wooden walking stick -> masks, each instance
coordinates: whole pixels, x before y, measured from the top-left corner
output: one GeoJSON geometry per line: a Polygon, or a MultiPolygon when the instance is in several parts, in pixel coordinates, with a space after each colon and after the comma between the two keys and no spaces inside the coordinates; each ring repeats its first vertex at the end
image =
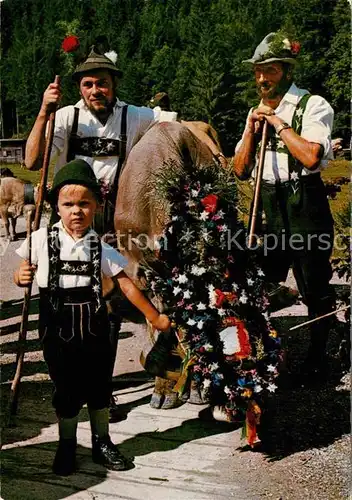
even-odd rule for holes
{"type": "MultiPolygon", "coordinates": [[[[18,341],[18,348],[16,362],[16,372],[11,386],[10,401],[10,418],[9,425],[11,425],[11,417],[16,414],[18,402],[18,393],[25,352],[25,345],[27,333],[30,301],[32,285],[31,284],[25,288],[21,322],[18,341]]],[[[31,209],[27,215],[27,230],[28,252],[28,260],[30,266],[31,264],[31,256],[32,244],[31,238],[32,228],[33,212],[31,209]]]]}
{"type": "MultiPolygon", "coordinates": [[[[26,339],[27,335],[29,310],[32,286],[31,285],[25,288],[21,325],[19,333],[17,358],[16,359],[16,372],[11,387],[10,399],[9,424],[11,425],[11,418],[17,413],[19,390],[24,360],[26,339]]],[[[48,130],[43,160],[43,165],[41,171],[41,178],[37,198],[35,216],[33,226],[34,231],[38,230],[40,226],[40,222],[42,213],[47,181],[50,159],[51,150],[53,141],[56,109],[49,114],[48,126],[48,130]]],[[[27,236],[29,239],[29,260],[31,264],[31,241],[32,217],[29,216],[27,220],[27,236]]],[[[57,74],[53,83],[60,83],[60,78],[57,74]]]]}
{"type": "Polygon", "coordinates": [[[251,218],[250,229],[248,239],[248,248],[253,248],[255,241],[255,234],[257,219],[260,197],[261,184],[263,175],[265,154],[267,142],[268,130],[268,123],[265,119],[263,126],[261,146],[258,166],[256,174],[255,187],[253,202],[252,214],[251,218]]]}

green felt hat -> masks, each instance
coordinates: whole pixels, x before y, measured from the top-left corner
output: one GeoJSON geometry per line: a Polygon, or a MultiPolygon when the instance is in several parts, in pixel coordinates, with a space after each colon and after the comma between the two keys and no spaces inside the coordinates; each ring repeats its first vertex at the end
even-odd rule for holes
{"type": "Polygon", "coordinates": [[[99,53],[93,46],[89,55],[87,59],[82,63],[78,65],[75,71],[72,76],[73,79],[77,81],[83,76],[87,73],[96,71],[101,70],[107,70],[113,75],[120,77],[122,77],[122,71],[118,69],[112,60],[104,55],[99,53]]]}
{"type": "Polygon", "coordinates": [[[102,197],[100,188],[92,168],[87,162],[81,159],[75,159],[63,166],[56,174],[53,180],[52,187],[48,194],[48,201],[53,206],[57,205],[58,196],[60,189],[65,185],[73,184],[85,186],[92,191],[99,203],[102,201],[102,197]]]}
{"type": "Polygon", "coordinates": [[[289,37],[279,30],[278,32],[273,32],[267,35],[260,43],[257,47],[251,59],[244,60],[243,62],[257,65],[260,64],[266,64],[272,62],[282,62],[294,65],[298,54],[300,50],[300,46],[299,42],[290,40],[289,37]]]}

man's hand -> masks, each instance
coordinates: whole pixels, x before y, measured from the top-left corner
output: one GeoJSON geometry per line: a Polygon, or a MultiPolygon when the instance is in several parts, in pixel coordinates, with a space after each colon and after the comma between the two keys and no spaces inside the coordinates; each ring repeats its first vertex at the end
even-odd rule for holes
{"type": "Polygon", "coordinates": [[[156,329],[160,331],[167,332],[170,328],[171,323],[167,315],[163,314],[159,314],[157,318],[152,322],[152,326],[156,329]]]}
{"type": "Polygon", "coordinates": [[[23,287],[28,286],[33,282],[35,270],[36,270],[36,266],[32,265],[30,265],[28,261],[23,261],[20,265],[19,269],[16,272],[14,277],[15,283],[19,286],[23,287]]]}
{"type": "Polygon", "coordinates": [[[41,112],[42,112],[48,115],[53,111],[58,104],[61,98],[61,88],[60,84],[54,83],[50,83],[44,93],[41,108],[41,112]]]}

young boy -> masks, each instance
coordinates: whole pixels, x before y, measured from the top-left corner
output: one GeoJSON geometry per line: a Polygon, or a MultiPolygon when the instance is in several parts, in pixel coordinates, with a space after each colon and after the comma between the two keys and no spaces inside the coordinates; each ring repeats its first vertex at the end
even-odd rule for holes
{"type": "Polygon", "coordinates": [[[55,387],[53,402],[58,418],[59,430],[59,443],[52,469],[58,475],[68,475],[75,471],[76,443],[76,434],[79,412],[85,402],[88,407],[92,433],[92,456],[94,461],[114,470],[126,470],[132,465],[111,441],[108,430],[109,405],[114,357],[110,341],[106,306],[102,296],[101,273],[116,281],[127,298],[140,310],[156,329],[166,331],[171,327],[168,317],[158,312],[122,270],[128,261],[113,248],[100,240],[97,234],[90,226],[101,199],[99,187],[92,169],[84,160],[76,159],[67,164],[56,174],[48,199],[62,220],[48,228],[41,228],[32,234],[31,266],[28,261],[28,241],[22,244],[17,253],[24,259],[15,273],[14,279],[17,286],[27,286],[32,282],[35,271],[40,293],[39,334],[43,344],[43,353],[50,375],[55,387]]]}

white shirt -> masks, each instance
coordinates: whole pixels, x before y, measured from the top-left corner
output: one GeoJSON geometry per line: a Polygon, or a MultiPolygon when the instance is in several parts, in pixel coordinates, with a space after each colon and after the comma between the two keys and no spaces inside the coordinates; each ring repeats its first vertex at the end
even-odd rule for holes
{"type": "Polygon", "coordinates": [[[160,106],[157,106],[153,108],[153,109],[155,121],[162,122],[178,121],[177,120],[177,112],[167,111],[161,110],[160,106]]]}
{"type": "MultiPolygon", "coordinates": [[[[53,144],[51,157],[56,159],[55,169],[54,174],[67,162],[68,146],[74,118],[74,107],[80,108],[78,123],[77,135],[83,138],[88,137],[94,137],[112,139],[120,139],[122,107],[126,104],[118,99],[105,125],[102,124],[95,115],[93,115],[85,104],[81,99],[75,106],[67,106],[58,110],[55,117],[55,124],[53,144]]],[[[127,134],[126,160],[132,148],[144,134],[151,124],[155,123],[153,110],[146,107],[138,107],[128,104],[126,136],[127,134]]],[[[114,180],[118,163],[118,156],[91,157],[78,155],[75,158],[81,158],[91,165],[98,180],[102,179],[106,184],[111,185],[114,180]]]]}
{"type": "MultiPolygon", "coordinates": [[[[302,168],[302,176],[312,174],[320,171],[328,166],[328,160],[333,159],[333,154],[331,144],[331,137],[334,115],[334,111],[328,102],[323,98],[313,94],[309,99],[303,115],[301,137],[310,142],[321,144],[323,146],[324,152],[320,165],[314,170],[310,170],[306,168],[302,168]]],[[[277,181],[286,182],[289,178],[289,171],[288,158],[286,154],[279,152],[266,150],[264,164],[263,179],[270,183],[274,183],[277,181]]],[[[291,125],[296,106],[303,95],[310,93],[306,90],[297,88],[296,84],[292,84],[288,91],[283,97],[278,106],[275,110],[275,114],[284,121],[291,125]]],[[[242,142],[243,136],[235,148],[237,152],[242,142]]],[[[256,171],[255,167],[252,172],[252,176],[255,177],[256,171]]],[[[252,111],[251,109],[246,120],[248,119],[252,111]]]]}
{"type": "MultiPolygon", "coordinates": [[[[90,252],[89,243],[93,235],[97,237],[97,233],[91,229],[84,237],[76,241],[68,234],[61,220],[52,227],[59,227],[60,257],[61,260],[72,260],[85,262],[90,261],[90,252]]],[[[32,249],[31,256],[32,264],[37,265],[36,278],[39,287],[48,287],[48,282],[49,266],[48,245],[47,228],[44,227],[32,233],[32,249]]],[[[125,268],[128,262],[119,252],[105,242],[102,242],[101,270],[104,275],[108,277],[116,276],[125,268]]],[[[91,278],[88,276],[64,275],[60,275],[59,284],[60,288],[68,288],[89,286],[91,278]]],[[[24,259],[28,259],[28,242],[26,239],[16,251],[17,254],[24,259]]]]}

